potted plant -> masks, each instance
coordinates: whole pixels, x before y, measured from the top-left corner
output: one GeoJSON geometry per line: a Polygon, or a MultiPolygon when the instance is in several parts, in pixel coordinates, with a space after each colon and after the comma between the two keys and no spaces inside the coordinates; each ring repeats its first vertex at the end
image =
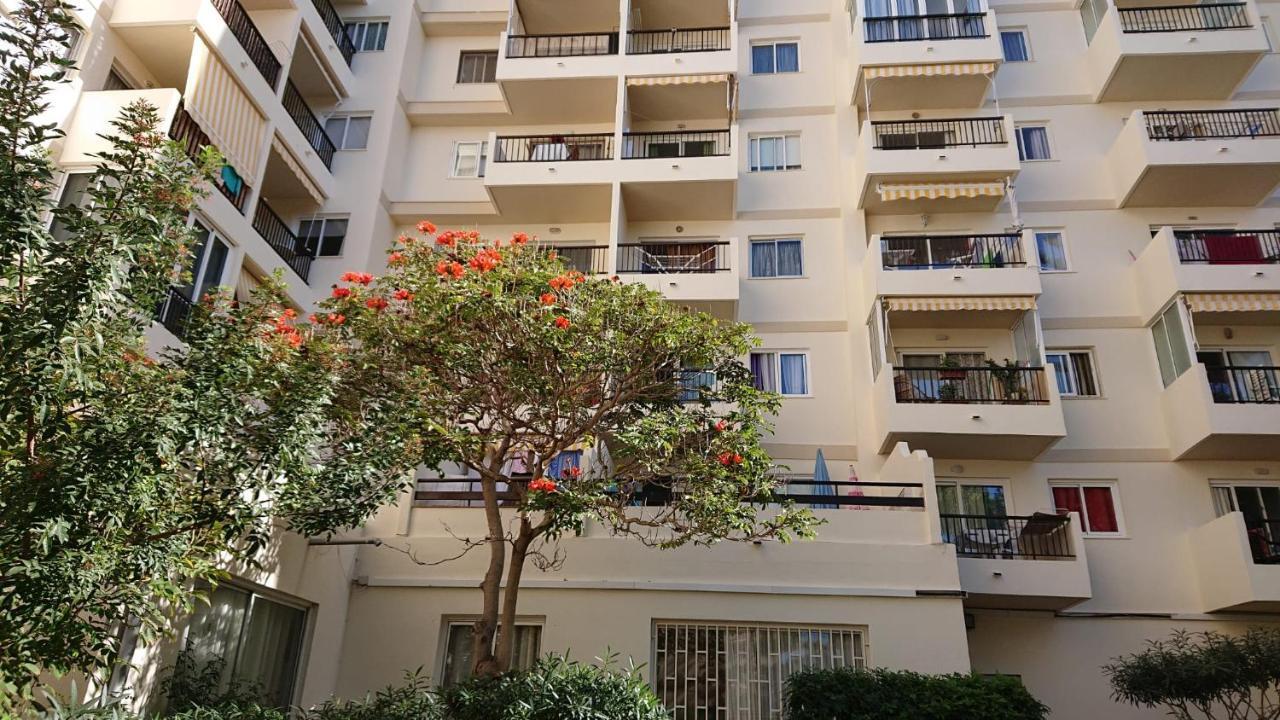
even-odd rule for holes
{"type": "Polygon", "coordinates": [[[998,382],[1003,394],[1003,398],[1007,401],[1025,401],[1028,395],[1021,366],[1018,361],[1006,358],[1002,365],[990,359],[986,360],[986,364],[991,370],[994,379],[998,382]]]}
{"type": "Polygon", "coordinates": [[[948,355],[944,355],[940,363],[939,377],[943,380],[963,380],[966,376],[966,371],[962,369],[958,361],[952,356],[948,355]]]}
{"type": "Polygon", "coordinates": [[[958,386],[952,383],[948,382],[939,387],[938,397],[941,402],[956,402],[960,400],[960,390],[958,386]]]}

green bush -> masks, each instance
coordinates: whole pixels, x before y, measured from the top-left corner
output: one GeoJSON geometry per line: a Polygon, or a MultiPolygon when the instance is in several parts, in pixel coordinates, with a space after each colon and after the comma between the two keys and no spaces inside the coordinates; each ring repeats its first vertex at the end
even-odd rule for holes
{"type": "Polygon", "coordinates": [[[444,690],[441,694],[445,720],[668,720],[669,716],[650,688],[635,670],[616,671],[611,660],[602,667],[551,656],[540,661],[529,671],[511,673],[492,679],[474,679],[444,690]]]}
{"type": "Polygon", "coordinates": [[[436,696],[430,686],[429,678],[421,674],[421,668],[417,671],[406,674],[406,682],[402,685],[389,687],[354,701],[343,701],[331,700],[309,711],[299,713],[299,720],[442,720],[436,696]]]}
{"type": "Polygon", "coordinates": [[[1044,720],[1049,709],[1033,697],[1016,678],[1006,676],[954,675],[925,675],[912,672],[878,669],[869,671],[845,668],[793,674],[787,681],[787,720],[1044,720]]]}

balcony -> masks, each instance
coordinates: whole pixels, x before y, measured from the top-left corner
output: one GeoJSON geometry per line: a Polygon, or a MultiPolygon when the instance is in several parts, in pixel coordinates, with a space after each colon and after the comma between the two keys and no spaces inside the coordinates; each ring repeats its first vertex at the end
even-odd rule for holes
{"type": "Polygon", "coordinates": [[[1258,230],[1178,230],[1163,228],[1153,238],[1133,266],[1133,282],[1138,294],[1141,318],[1154,318],[1179,293],[1280,293],[1280,232],[1273,228],[1258,230]]]}
{"type": "Polygon", "coordinates": [[[615,137],[614,133],[569,133],[559,134],[504,136],[490,134],[491,161],[486,170],[484,184],[498,214],[522,218],[529,223],[610,222],[612,187],[617,171],[615,137]]]}
{"type": "Polygon", "coordinates": [[[520,122],[530,124],[565,122],[604,122],[613,120],[617,101],[617,79],[622,71],[619,49],[619,34],[615,31],[539,35],[527,34],[503,34],[500,46],[496,79],[514,117],[520,122]],[[556,98],[556,103],[547,103],[547,98],[556,98]]]}
{"type": "Polygon", "coordinates": [[[739,273],[737,267],[737,241],[731,240],[674,240],[655,242],[620,243],[617,247],[616,273],[625,281],[641,283],[661,293],[670,300],[678,302],[718,304],[729,310],[735,306],[739,296],[739,273]]]}
{"type": "Polygon", "coordinates": [[[160,324],[174,336],[180,340],[185,337],[190,319],[195,303],[180,290],[174,287],[169,287],[165,296],[156,311],[155,318],[160,324]]]}
{"type": "Polygon", "coordinates": [[[855,186],[859,195],[859,207],[869,213],[896,214],[922,214],[968,212],[990,212],[998,206],[1006,194],[1008,182],[1018,174],[1020,167],[1011,118],[1006,116],[959,119],[874,121],[863,123],[855,165],[855,186]]]}
{"type": "Polygon", "coordinates": [[[864,254],[862,271],[864,300],[869,305],[878,296],[970,296],[984,294],[1003,296],[1038,296],[1041,292],[1040,274],[1027,238],[1020,234],[904,236],[873,236],[869,250],[864,254]]]}
{"type": "Polygon", "coordinates": [[[738,172],[738,150],[732,140],[735,129],[711,130],[625,132],[622,138],[622,161],[615,175],[621,180],[627,214],[630,221],[705,220],[731,220],[735,215],[738,172]]]}
{"type": "Polygon", "coordinates": [[[1087,64],[1097,102],[1229,99],[1255,65],[1270,50],[1253,1],[1165,6],[1134,5],[1112,8],[1104,1],[1086,4],[1081,10],[1086,19],[1094,6],[1104,13],[1090,41],[1087,64]]]}
{"type": "Polygon", "coordinates": [[[940,514],[943,541],[956,546],[961,584],[966,594],[965,608],[1040,610],[1062,610],[1092,597],[1091,582],[1077,514],[1062,515],[1038,513],[1030,516],[1004,516],[940,514]]]}
{"type": "Polygon", "coordinates": [[[1108,160],[1120,207],[1199,207],[1222,206],[1252,207],[1266,199],[1280,182],[1280,112],[1273,108],[1197,111],[1134,111],[1109,151],[1108,160]]]}
{"type": "Polygon", "coordinates": [[[286,112],[302,133],[307,142],[326,169],[331,170],[336,149],[335,145],[314,113],[292,81],[287,81],[282,100],[286,112]]]}
{"type": "Polygon", "coordinates": [[[1247,521],[1241,512],[1231,512],[1188,533],[1188,543],[1197,573],[1204,610],[1208,612],[1280,612],[1280,534],[1280,524],[1273,521],[1247,521]]]}
{"type": "Polygon", "coordinates": [[[544,245],[542,250],[557,257],[569,268],[587,275],[599,275],[612,274],[608,260],[609,247],[602,245],[544,245]]]}
{"type": "Polygon", "coordinates": [[[312,253],[307,250],[305,244],[279,216],[272,208],[263,201],[259,201],[252,225],[259,235],[277,254],[304,282],[308,281],[312,260],[312,253]]]}
{"type": "MultiPolygon", "coordinates": [[[[170,128],[169,137],[182,145],[188,156],[198,162],[200,155],[204,148],[213,146],[211,140],[194,119],[183,109],[179,107],[170,128]]],[[[214,184],[215,189],[221,194],[241,213],[245,212],[252,188],[231,169],[229,174],[226,169],[214,184]]]]}
{"type": "Polygon", "coordinates": [[[318,13],[329,38],[334,42],[345,64],[350,67],[352,63],[356,49],[352,40],[346,29],[344,22],[329,0],[312,0],[312,4],[318,13]]]}
{"type": "Polygon", "coordinates": [[[990,89],[991,77],[1003,59],[994,13],[985,8],[981,12],[861,18],[854,23],[855,73],[855,102],[878,111],[979,107],[990,89]]]}

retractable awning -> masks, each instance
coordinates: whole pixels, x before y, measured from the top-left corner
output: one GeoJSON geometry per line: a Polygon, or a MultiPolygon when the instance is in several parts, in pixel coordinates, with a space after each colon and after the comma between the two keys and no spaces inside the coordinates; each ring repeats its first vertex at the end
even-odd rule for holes
{"type": "Polygon", "coordinates": [[[310,178],[307,172],[302,168],[300,163],[278,137],[272,137],[272,146],[275,152],[282,160],[316,204],[323,205],[326,197],[310,178]]]}
{"type": "Polygon", "coordinates": [[[1184,296],[1188,306],[1192,312],[1240,312],[1263,311],[1280,311],[1280,293],[1189,293],[1184,296]]]}
{"type": "Polygon", "coordinates": [[[981,182],[933,183],[901,184],[883,183],[876,187],[881,199],[886,202],[898,200],[934,199],[944,198],[949,199],[986,197],[1000,197],[1006,194],[1006,183],[1002,181],[987,181],[981,182]]]}
{"type": "Polygon", "coordinates": [[[703,75],[660,76],[648,77],[629,77],[626,82],[627,86],[658,86],[729,83],[730,79],[730,74],[709,74],[703,75]]]}
{"type": "Polygon", "coordinates": [[[868,80],[880,78],[894,78],[968,75],[989,75],[994,73],[996,69],[996,64],[992,62],[980,62],[978,63],[914,64],[869,67],[864,69],[864,77],[868,80]]]}
{"type": "Polygon", "coordinates": [[[192,59],[184,95],[184,107],[240,177],[252,186],[258,185],[259,179],[257,175],[264,145],[266,120],[235,79],[233,74],[219,61],[198,34],[194,43],[192,59]]]}
{"type": "Polygon", "coordinates": [[[1034,310],[1036,306],[1035,298],[1031,296],[959,296],[957,297],[894,297],[884,299],[885,308],[890,311],[916,311],[920,312],[939,311],[1017,311],[1034,310]]]}

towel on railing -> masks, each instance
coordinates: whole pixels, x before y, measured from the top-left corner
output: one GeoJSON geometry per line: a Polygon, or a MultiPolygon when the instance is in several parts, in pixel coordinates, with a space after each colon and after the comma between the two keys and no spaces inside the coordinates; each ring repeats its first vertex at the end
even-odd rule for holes
{"type": "Polygon", "coordinates": [[[1255,235],[1207,235],[1204,239],[1209,262],[1213,264],[1253,264],[1262,262],[1263,254],[1259,237],[1255,235]]]}

